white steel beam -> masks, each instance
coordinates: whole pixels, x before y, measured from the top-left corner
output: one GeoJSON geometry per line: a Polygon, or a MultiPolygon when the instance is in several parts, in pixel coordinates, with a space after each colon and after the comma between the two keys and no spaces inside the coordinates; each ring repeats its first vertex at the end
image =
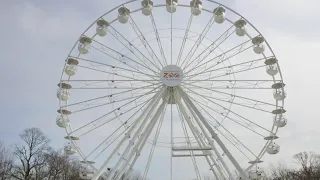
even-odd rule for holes
{"type": "MultiPolygon", "coordinates": [[[[217,143],[235,167],[238,170],[242,177],[248,179],[247,175],[241,167],[236,160],[232,155],[218,136],[214,131],[213,129],[205,119],[204,117],[196,107],[190,99],[189,97],[184,91],[181,87],[177,87],[179,93],[186,104],[188,104],[191,108],[196,114],[198,116],[202,123],[206,128],[208,130],[212,137],[217,143]]],[[[228,172],[229,176],[231,175],[232,179],[235,179],[226,165],[225,167],[228,172]]],[[[214,151],[217,151],[214,147],[213,145],[214,151]]],[[[218,153],[217,154],[218,156],[222,156],[218,153]]],[[[220,161],[223,162],[222,158],[218,157],[222,160],[220,161]]]]}
{"type": "MultiPolygon", "coordinates": [[[[119,149],[125,141],[129,139],[131,133],[142,119],[145,117],[145,119],[146,119],[151,115],[151,111],[156,107],[161,99],[161,98],[165,92],[165,88],[162,88],[153,98],[151,102],[150,101],[150,106],[147,106],[147,107],[142,113],[140,116],[134,123],[130,128],[129,130],[117,146],[113,151],[105,162],[97,172],[96,172],[91,180],[98,180],[101,175],[107,170],[109,162],[111,161],[118,151],[119,149]]],[[[140,125],[140,128],[146,121],[146,120],[140,125]]]]}
{"type": "Polygon", "coordinates": [[[188,154],[173,154],[172,157],[191,157],[196,156],[194,157],[199,156],[207,156],[207,154],[192,154],[194,155],[188,154]]]}
{"type": "MultiPolygon", "coordinates": [[[[179,108],[183,115],[186,121],[198,143],[201,146],[199,147],[206,145],[206,144],[202,138],[199,137],[201,137],[200,133],[196,127],[193,124],[189,118],[184,107],[181,103],[182,102],[178,102],[178,104],[179,108]]],[[[221,178],[222,176],[222,179],[226,179],[226,178],[220,166],[215,159],[210,151],[207,151],[208,152],[206,157],[205,157],[211,169],[217,180],[219,180],[218,176],[215,171],[213,166],[216,165],[216,167],[220,175],[221,178]],[[213,163],[212,165],[208,157],[209,156],[213,163]]],[[[210,143],[210,140],[208,136],[207,137],[207,138],[210,143]]],[[[203,151],[204,154],[206,151],[203,151]]]]}
{"type": "MultiPolygon", "coordinates": [[[[131,151],[125,163],[124,162],[120,169],[119,167],[119,173],[116,175],[120,178],[127,168],[128,164],[131,168],[133,167],[136,160],[140,155],[140,151],[141,152],[151,133],[161,115],[165,109],[166,104],[168,103],[169,95],[167,94],[166,93],[166,97],[158,108],[147,127],[146,126],[145,130],[141,135],[141,136],[131,151]],[[131,158],[135,157],[133,162],[129,165],[129,162],[133,159],[131,158]]],[[[111,180],[109,179],[113,176],[109,176],[107,180],[111,180]]],[[[140,134],[138,130],[137,133],[134,135],[140,134]]],[[[165,92],[168,93],[168,91],[165,92]]]]}
{"type": "Polygon", "coordinates": [[[207,146],[201,147],[202,146],[196,147],[189,147],[185,146],[182,146],[178,147],[172,147],[172,150],[175,151],[199,151],[208,150],[212,150],[212,148],[207,146]]]}

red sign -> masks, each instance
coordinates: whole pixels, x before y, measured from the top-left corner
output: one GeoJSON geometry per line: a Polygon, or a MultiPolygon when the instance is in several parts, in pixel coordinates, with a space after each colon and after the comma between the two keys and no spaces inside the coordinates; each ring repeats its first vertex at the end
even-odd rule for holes
{"type": "Polygon", "coordinates": [[[163,78],[167,79],[170,78],[180,78],[180,74],[179,73],[169,72],[164,72],[163,74],[163,78]]]}

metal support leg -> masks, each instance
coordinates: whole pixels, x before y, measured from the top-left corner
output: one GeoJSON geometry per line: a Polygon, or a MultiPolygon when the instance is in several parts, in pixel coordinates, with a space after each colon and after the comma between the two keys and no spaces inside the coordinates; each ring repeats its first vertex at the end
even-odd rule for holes
{"type": "Polygon", "coordinates": [[[111,161],[116,154],[119,149],[125,141],[129,139],[131,133],[142,119],[146,116],[146,118],[151,115],[151,111],[156,107],[161,99],[162,96],[165,92],[165,88],[163,88],[153,97],[154,99],[150,101],[150,106],[147,106],[147,107],[142,113],[138,119],[137,117],[137,119],[123,138],[117,146],[113,151],[105,162],[99,170],[97,171],[92,179],[93,180],[98,180],[101,175],[107,170],[109,162],[111,161]]]}
{"type": "MultiPolygon", "coordinates": [[[[177,87],[178,91],[185,103],[187,103],[192,109],[196,114],[198,116],[202,123],[206,128],[208,130],[212,137],[217,143],[224,152],[231,162],[239,172],[241,175],[243,177],[247,179],[248,179],[247,175],[226,147],[212,128],[205,119],[204,117],[196,107],[185,92],[183,90],[181,87],[177,87]]],[[[232,172],[227,172],[230,173],[231,177],[233,177],[231,173],[232,172]]]]}
{"type": "MultiPolygon", "coordinates": [[[[191,130],[191,131],[196,139],[200,147],[206,146],[205,145],[205,141],[204,143],[203,139],[199,138],[200,137],[200,133],[193,124],[190,120],[185,110],[185,108],[181,103],[181,102],[176,103],[178,104],[179,108],[183,115],[187,123],[191,130]]],[[[209,154],[211,155],[210,157],[214,164],[216,164],[218,170],[221,177],[223,177],[223,179],[226,179],[224,174],[221,170],[221,169],[218,164],[212,156],[212,154],[209,154]]],[[[209,165],[210,166],[213,173],[217,180],[221,180],[220,179],[214,169],[208,157],[209,155],[208,153],[208,156],[205,157],[209,165]]],[[[204,154],[207,151],[203,151],[204,154]]]]}
{"type": "MultiPolygon", "coordinates": [[[[189,105],[189,104],[186,103],[188,110],[190,111],[196,122],[204,134],[204,135],[207,139],[208,140],[210,145],[214,151],[214,152],[218,157],[219,158],[221,163],[228,175],[231,180],[234,180],[234,178],[231,172],[226,164],[222,158],[222,157],[216,148],[214,143],[212,139],[205,128],[201,123],[199,119],[195,113],[189,105]]],[[[214,161],[217,165],[218,163],[210,156],[213,162],[214,161]]],[[[224,174],[223,177],[225,177],[224,174]]]]}
{"type": "MultiPolygon", "coordinates": [[[[128,165],[130,161],[131,161],[135,153],[135,159],[136,159],[140,156],[140,152],[141,152],[151,133],[156,124],[158,119],[159,119],[161,114],[164,110],[165,106],[168,102],[169,96],[167,95],[165,99],[164,99],[162,103],[159,107],[157,111],[148,125],[145,131],[142,136],[136,144],[130,153],[127,160],[127,163],[124,163],[121,167],[119,172],[117,176],[120,177],[121,177],[128,165]]],[[[134,165],[132,162],[130,166],[132,168],[134,165]]],[[[111,179],[110,178],[109,176],[107,180],[111,179]]]]}

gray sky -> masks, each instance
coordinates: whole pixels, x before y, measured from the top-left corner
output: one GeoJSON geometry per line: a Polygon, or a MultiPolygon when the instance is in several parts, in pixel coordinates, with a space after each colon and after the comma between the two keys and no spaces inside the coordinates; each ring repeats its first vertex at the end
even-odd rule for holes
{"type": "MultiPolygon", "coordinates": [[[[119,3],[111,0],[100,0],[84,1],[75,0],[65,1],[17,0],[15,1],[3,1],[0,7],[2,28],[0,34],[2,42],[0,46],[2,54],[0,65],[0,76],[2,84],[0,100],[2,102],[1,113],[0,139],[8,144],[17,143],[19,132],[28,127],[40,127],[52,140],[53,146],[59,148],[65,142],[61,140],[64,134],[55,124],[56,112],[58,105],[56,95],[57,83],[60,79],[63,63],[73,45],[79,36],[96,18],[119,3]]],[[[278,142],[281,146],[281,153],[265,161],[269,163],[276,163],[282,161],[292,164],[292,156],[301,151],[313,151],[320,152],[319,137],[320,133],[319,126],[318,102],[320,98],[318,91],[320,84],[318,70],[320,63],[317,57],[320,46],[320,13],[318,9],[320,2],[315,0],[270,0],[266,1],[246,0],[240,1],[229,0],[220,2],[235,10],[248,19],[255,25],[268,41],[278,58],[288,95],[285,105],[289,122],[287,126],[280,130],[278,142]]]]}

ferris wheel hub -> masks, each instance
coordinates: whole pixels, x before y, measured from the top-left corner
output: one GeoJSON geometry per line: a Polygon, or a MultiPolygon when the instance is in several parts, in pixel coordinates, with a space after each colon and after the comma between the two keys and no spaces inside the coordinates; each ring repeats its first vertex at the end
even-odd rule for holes
{"type": "Polygon", "coordinates": [[[168,65],[164,67],[163,68],[160,73],[160,80],[164,85],[172,87],[180,85],[183,79],[183,72],[181,68],[175,65],[168,65]]]}

